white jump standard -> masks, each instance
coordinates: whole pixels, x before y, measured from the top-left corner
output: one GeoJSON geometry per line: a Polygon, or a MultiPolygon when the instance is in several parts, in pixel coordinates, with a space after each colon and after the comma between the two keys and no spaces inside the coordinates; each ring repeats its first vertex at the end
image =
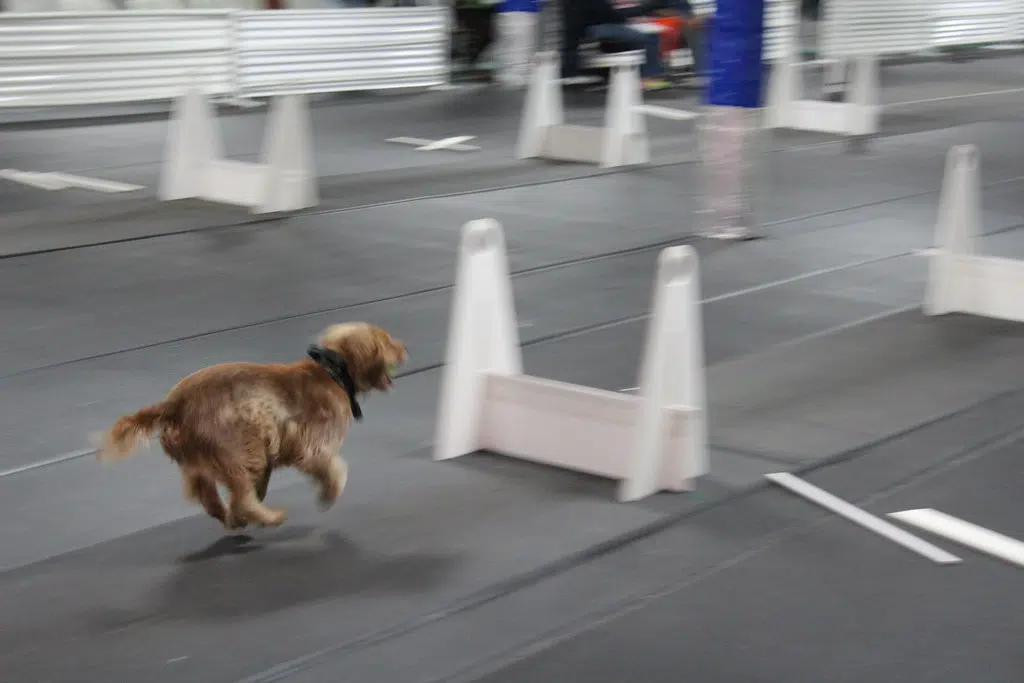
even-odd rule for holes
{"type": "Polygon", "coordinates": [[[292,94],[276,97],[271,102],[261,155],[259,163],[226,159],[212,104],[198,87],[191,87],[174,105],[167,140],[159,193],[162,201],[195,198],[247,207],[253,214],[294,211],[314,206],[318,203],[317,178],[314,161],[310,118],[305,94],[292,94]]]}
{"type": "Polygon", "coordinates": [[[610,68],[611,73],[603,126],[574,125],[565,123],[562,89],[563,79],[559,79],[559,59],[555,52],[544,52],[537,55],[525,101],[516,154],[517,159],[540,158],[594,164],[609,168],[647,163],[650,159],[649,138],[646,127],[645,116],[682,121],[695,119],[699,115],[689,111],[643,103],[639,69],[646,57],[641,50],[599,56],[589,61],[591,66],[610,68]]]}
{"type": "Polygon", "coordinates": [[[445,460],[482,450],[617,480],[619,501],[637,500],[661,491],[692,491],[698,478],[707,473],[705,385],[697,254],[690,246],[672,247],[661,252],[638,395],[630,395],[524,375],[503,231],[495,220],[482,219],[464,225],[456,278],[445,368],[443,372],[434,459],[445,460]]]}
{"type": "Polygon", "coordinates": [[[851,60],[852,76],[847,101],[830,101],[804,98],[804,69],[811,66],[826,65],[834,70],[837,65],[844,67],[847,60],[820,60],[799,62],[790,53],[774,65],[768,91],[766,127],[810,131],[848,136],[872,135],[878,133],[881,108],[878,80],[878,60],[871,56],[861,56],[851,60]]]}
{"type": "Polygon", "coordinates": [[[551,50],[537,55],[525,101],[517,149],[517,159],[542,158],[564,161],[598,164],[605,168],[644,163],[649,160],[649,141],[643,116],[632,110],[642,104],[639,68],[646,58],[641,50],[602,56],[601,65],[611,67],[611,72],[603,127],[565,124],[558,55],[551,50]]]}
{"type": "Polygon", "coordinates": [[[958,312],[1024,323],[1024,261],[978,255],[976,242],[982,231],[982,217],[980,187],[980,152],[975,145],[953,146],[948,153],[937,222],[935,248],[929,252],[929,272],[924,310],[929,315],[940,315],[958,312]]]}

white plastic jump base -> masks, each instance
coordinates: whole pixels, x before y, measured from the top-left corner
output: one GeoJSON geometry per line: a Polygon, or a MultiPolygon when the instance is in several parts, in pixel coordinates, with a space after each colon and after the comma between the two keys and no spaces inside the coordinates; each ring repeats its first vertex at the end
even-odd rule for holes
{"type": "Polygon", "coordinates": [[[982,217],[980,193],[980,152],[975,145],[953,146],[948,153],[936,228],[936,245],[929,255],[929,273],[924,310],[929,315],[963,313],[1024,323],[1024,261],[977,255],[977,240],[982,231],[982,217]]]}
{"type": "Polygon", "coordinates": [[[517,148],[517,159],[540,158],[598,165],[608,168],[646,163],[650,158],[648,137],[643,114],[635,109],[643,104],[639,68],[644,60],[644,52],[628,52],[605,56],[601,61],[612,70],[605,110],[604,127],[565,124],[565,120],[558,59],[555,52],[549,51],[537,54],[526,97],[517,148]]]}
{"type": "MultiPolygon", "coordinates": [[[[880,114],[877,58],[870,56],[858,57],[852,61],[852,74],[847,101],[837,102],[801,99],[804,88],[803,68],[819,62],[796,62],[792,56],[786,56],[774,66],[769,88],[766,119],[766,127],[809,131],[848,136],[872,135],[878,132],[880,114]]],[[[844,62],[835,62],[830,68],[834,71],[845,66],[844,62]]]]}
{"type": "Polygon", "coordinates": [[[503,231],[495,220],[485,219],[469,222],[463,228],[441,395],[434,459],[443,460],[486,450],[515,458],[617,480],[619,501],[637,500],[661,491],[692,491],[698,478],[708,472],[704,363],[697,254],[690,246],[666,248],[660,256],[638,394],[630,395],[524,375],[503,231]]]}
{"type": "Polygon", "coordinates": [[[195,198],[246,207],[256,214],[293,211],[314,206],[318,203],[317,180],[313,159],[310,119],[305,95],[295,94],[272,99],[259,163],[226,159],[211,103],[198,88],[192,88],[175,102],[166,144],[159,194],[161,201],[195,198]]]}

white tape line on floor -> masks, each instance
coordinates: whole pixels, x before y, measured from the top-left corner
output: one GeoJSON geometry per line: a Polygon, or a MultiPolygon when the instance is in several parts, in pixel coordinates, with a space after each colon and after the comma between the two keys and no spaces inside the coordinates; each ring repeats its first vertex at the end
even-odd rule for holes
{"type": "Polygon", "coordinates": [[[72,187],[106,193],[132,192],[142,190],[144,186],[111,181],[71,174],[52,172],[36,172],[22,171],[15,169],[1,169],[0,177],[9,180],[41,189],[52,191],[67,189],[72,187]]]}
{"type": "Polygon", "coordinates": [[[771,473],[764,476],[772,482],[823,507],[920,555],[939,564],[952,564],[961,562],[961,559],[864,510],[788,473],[771,473]]]}
{"type": "Polygon", "coordinates": [[[392,143],[411,145],[416,147],[418,151],[455,150],[453,151],[477,151],[481,149],[479,146],[463,144],[466,142],[475,138],[475,136],[455,136],[437,140],[432,140],[423,138],[409,137],[396,137],[387,139],[386,141],[392,143]]]}
{"type": "Polygon", "coordinates": [[[945,538],[977,551],[984,553],[1020,567],[1024,567],[1024,542],[933,509],[924,508],[892,513],[889,516],[900,521],[945,538]]]}

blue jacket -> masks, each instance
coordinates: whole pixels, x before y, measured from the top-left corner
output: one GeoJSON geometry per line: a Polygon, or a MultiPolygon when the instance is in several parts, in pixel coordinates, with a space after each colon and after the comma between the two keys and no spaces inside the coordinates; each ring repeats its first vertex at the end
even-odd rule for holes
{"type": "Polygon", "coordinates": [[[541,0],[502,0],[498,5],[497,12],[520,12],[535,13],[539,12],[542,3],[541,0]]]}

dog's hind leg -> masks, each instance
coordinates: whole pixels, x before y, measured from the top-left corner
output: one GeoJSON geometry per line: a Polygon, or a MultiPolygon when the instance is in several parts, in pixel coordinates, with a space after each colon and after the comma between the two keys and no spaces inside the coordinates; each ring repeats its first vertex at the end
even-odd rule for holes
{"type": "Polygon", "coordinates": [[[188,499],[199,502],[208,514],[222,523],[226,528],[233,528],[234,524],[228,518],[228,514],[217,489],[214,481],[200,474],[183,472],[185,490],[185,494],[188,499]]]}
{"type": "Polygon", "coordinates": [[[264,526],[277,526],[284,522],[287,515],[285,510],[271,508],[263,504],[260,500],[252,478],[247,471],[240,471],[229,476],[225,483],[230,492],[231,499],[230,504],[231,516],[238,522],[248,521],[264,526]]]}

